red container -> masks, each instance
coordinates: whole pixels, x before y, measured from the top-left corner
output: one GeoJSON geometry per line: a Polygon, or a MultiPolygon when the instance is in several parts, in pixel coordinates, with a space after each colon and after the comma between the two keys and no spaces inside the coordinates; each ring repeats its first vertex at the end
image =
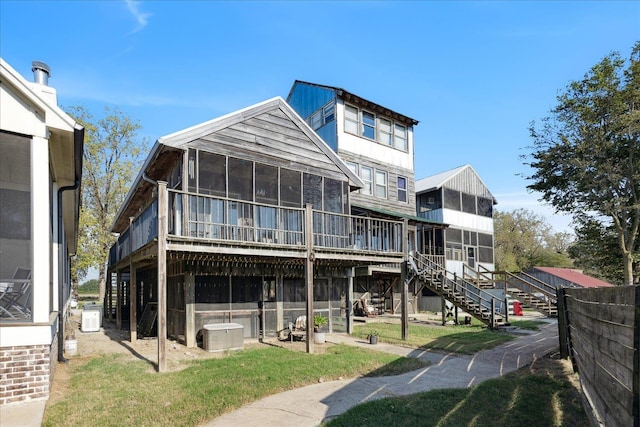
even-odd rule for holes
{"type": "Polygon", "coordinates": [[[513,307],[514,315],[519,316],[523,316],[523,312],[522,303],[519,301],[513,301],[513,307]]]}

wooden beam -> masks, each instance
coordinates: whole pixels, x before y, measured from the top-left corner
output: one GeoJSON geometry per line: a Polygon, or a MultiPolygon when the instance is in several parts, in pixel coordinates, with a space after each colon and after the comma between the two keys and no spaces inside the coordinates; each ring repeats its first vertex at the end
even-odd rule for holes
{"type": "Polygon", "coordinates": [[[185,275],[184,299],[185,301],[185,343],[187,347],[196,347],[196,335],[197,333],[195,323],[195,276],[191,271],[185,275]]]}
{"type": "Polygon", "coordinates": [[[166,372],[166,347],[167,325],[167,312],[166,295],[167,291],[166,260],[166,256],[168,225],[167,221],[168,203],[168,199],[167,182],[158,180],[158,245],[157,243],[158,253],[157,275],[158,297],[157,327],[158,349],[158,372],[166,372]]]}
{"type": "MultiPolygon", "coordinates": [[[[137,339],[137,290],[136,267],[132,259],[132,250],[133,240],[131,237],[129,240],[130,245],[129,256],[130,284],[129,291],[129,311],[130,341],[133,345],[137,339]]],[[[129,217],[129,230],[132,230],[132,226],[134,217],[129,217]]]]}
{"type": "Polygon", "coordinates": [[[402,300],[401,324],[402,328],[402,340],[408,340],[408,274],[407,270],[408,266],[408,219],[405,218],[403,222],[402,233],[401,232],[402,243],[403,261],[401,270],[402,300]]]}
{"type": "Polygon", "coordinates": [[[307,319],[306,326],[306,349],[307,353],[314,353],[313,334],[313,291],[314,261],[315,257],[314,250],[313,215],[312,204],[307,204],[305,208],[305,226],[306,254],[307,252],[305,267],[306,293],[306,315],[307,319]]]}

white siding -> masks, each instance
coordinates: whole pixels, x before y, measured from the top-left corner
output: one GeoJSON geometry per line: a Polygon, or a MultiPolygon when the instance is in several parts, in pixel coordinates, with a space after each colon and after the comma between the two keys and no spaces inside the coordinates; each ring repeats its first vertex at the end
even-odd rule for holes
{"type": "Polygon", "coordinates": [[[336,106],[336,113],[338,141],[338,149],[341,151],[347,151],[354,154],[369,157],[369,158],[383,160],[384,162],[399,168],[414,170],[414,157],[413,134],[412,127],[408,127],[408,152],[404,152],[368,139],[357,136],[353,134],[344,132],[344,103],[339,99],[336,106]]]}

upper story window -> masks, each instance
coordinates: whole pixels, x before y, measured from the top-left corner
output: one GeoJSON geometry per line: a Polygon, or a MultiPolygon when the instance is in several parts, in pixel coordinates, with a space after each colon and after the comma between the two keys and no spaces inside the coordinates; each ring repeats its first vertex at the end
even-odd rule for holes
{"type": "Polygon", "coordinates": [[[406,126],[378,116],[368,111],[359,109],[345,103],[344,124],[345,132],[354,134],[403,151],[408,151],[408,131],[406,126]]]}
{"type": "Polygon", "coordinates": [[[408,198],[407,195],[407,179],[406,177],[398,176],[397,179],[397,185],[398,193],[397,197],[399,202],[404,202],[406,203],[408,198]]]}
{"type": "Polygon", "coordinates": [[[309,117],[307,120],[310,126],[315,130],[317,130],[326,124],[334,120],[335,118],[335,105],[333,101],[332,102],[324,106],[309,117]]]}
{"type": "Polygon", "coordinates": [[[371,167],[361,166],[360,171],[360,177],[366,186],[361,190],[362,194],[373,195],[373,170],[371,167]]]}
{"type": "Polygon", "coordinates": [[[383,198],[387,199],[387,176],[386,172],[382,171],[376,171],[376,178],[375,183],[376,193],[376,197],[383,198]]]}

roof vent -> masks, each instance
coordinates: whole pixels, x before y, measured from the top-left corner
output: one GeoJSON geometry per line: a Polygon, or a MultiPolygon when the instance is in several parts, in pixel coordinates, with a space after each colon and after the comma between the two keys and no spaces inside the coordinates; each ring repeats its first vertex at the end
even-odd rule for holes
{"type": "Polygon", "coordinates": [[[48,79],[50,75],[50,69],[48,65],[42,62],[38,61],[32,61],[32,70],[34,74],[34,82],[43,85],[48,86],[48,79]]]}

